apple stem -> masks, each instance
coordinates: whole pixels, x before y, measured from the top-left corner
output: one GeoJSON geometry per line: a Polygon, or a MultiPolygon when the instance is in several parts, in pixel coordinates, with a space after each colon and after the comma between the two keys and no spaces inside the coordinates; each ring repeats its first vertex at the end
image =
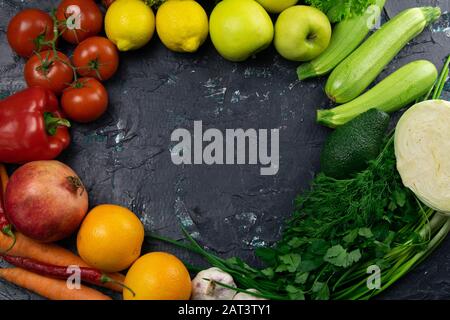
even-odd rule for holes
{"type": "Polygon", "coordinates": [[[307,39],[310,41],[312,41],[316,39],[317,38],[317,34],[313,33],[309,33],[311,34],[308,34],[307,39]]]}

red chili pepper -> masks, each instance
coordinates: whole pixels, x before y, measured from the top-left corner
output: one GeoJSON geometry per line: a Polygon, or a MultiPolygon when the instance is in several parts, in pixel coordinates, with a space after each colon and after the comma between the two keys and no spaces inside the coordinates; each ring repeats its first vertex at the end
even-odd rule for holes
{"type": "Polygon", "coordinates": [[[7,218],[6,217],[5,212],[3,208],[3,204],[0,204],[0,231],[4,233],[10,235],[7,233],[9,233],[7,229],[11,229],[11,225],[7,218]]]}
{"type": "Polygon", "coordinates": [[[9,225],[9,222],[6,217],[4,207],[4,201],[3,192],[0,192],[0,230],[1,230],[8,225],[9,225]]]}
{"type": "MultiPolygon", "coordinates": [[[[12,230],[12,225],[7,218],[6,215],[4,207],[4,191],[2,186],[0,189],[0,232],[12,238],[14,240],[13,241],[9,248],[7,248],[4,252],[0,252],[1,253],[6,253],[10,250],[12,249],[16,242],[16,238],[14,233],[12,230]]],[[[0,186],[4,185],[3,184],[2,176],[0,173],[0,186]]],[[[6,171],[2,164],[0,170],[5,170],[5,174],[6,176],[6,171]]]]}
{"type": "Polygon", "coordinates": [[[17,93],[1,101],[0,102],[0,162],[9,163],[23,163],[38,160],[50,160],[55,158],[70,144],[70,138],[68,129],[70,122],[63,118],[59,108],[58,101],[54,93],[47,89],[36,87],[32,87],[17,93]]]}
{"type": "MultiPolygon", "coordinates": [[[[66,266],[58,266],[44,263],[28,258],[6,255],[2,255],[3,259],[7,262],[15,266],[41,275],[54,278],[63,279],[65,280],[74,273],[66,266]]],[[[84,267],[79,267],[80,273],[80,280],[89,283],[96,285],[100,285],[106,283],[115,283],[125,288],[135,295],[134,291],[129,288],[122,283],[111,278],[97,269],[84,267]]]]}
{"type": "Polygon", "coordinates": [[[11,225],[6,216],[3,203],[3,198],[0,194],[0,231],[4,232],[3,230],[6,228],[10,227],[10,225],[11,225]]]}

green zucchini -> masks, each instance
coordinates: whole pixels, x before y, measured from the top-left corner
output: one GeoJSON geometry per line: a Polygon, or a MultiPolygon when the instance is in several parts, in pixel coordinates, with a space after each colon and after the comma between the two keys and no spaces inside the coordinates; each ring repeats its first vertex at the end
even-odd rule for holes
{"type": "Polygon", "coordinates": [[[410,63],[404,66],[389,76],[374,87],[356,99],[346,104],[327,110],[319,110],[317,113],[317,121],[322,124],[332,128],[340,126],[346,123],[360,114],[365,112],[370,109],[375,108],[388,113],[396,111],[406,106],[410,103],[423,96],[427,93],[437,80],[438,72],[434,64],[425,60],[419,60],[410,63]]]}
{"type": "Polygon", "coordinates": [[[331,71],[359,46],[369,33],[372,28],[379,19],[386,0],[377,0],[375,4],[369,7],[363,15],[347,20],[340,22],[334,27],[329,47],[318,57],[308,63],[300,65],[297,70],[298,78],[302,80],[327,74],[331,71]]]}
{"type": "Polygon", "coordinates": [[[333,101],[339,103],[345,103],[350,101],[357,97],[373,82],[386,66],[399,52],[409,41],[421,33],[427,25],[435,21],[440,17],[441,11],[438,7],[423,7],[408,9],[402,12],[385,24],[377,31],[365,42],[334,69],[327,82],[325,90],[329,98],[333,101]]]}

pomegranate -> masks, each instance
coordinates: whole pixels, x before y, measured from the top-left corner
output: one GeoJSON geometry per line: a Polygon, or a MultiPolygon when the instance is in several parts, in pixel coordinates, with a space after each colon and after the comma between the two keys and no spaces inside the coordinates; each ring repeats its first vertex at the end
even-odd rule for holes
{"type": "Polygon", "coordinates": [[[22,166],[13,173],[8,184],[5,197],[5,204],[6,214],[9,220],[18,231],[31,238],[43,242],[53,242],[69,236],[77,229],[87,212],[88,208],[88,195],[80,179],[74,171],[66,165],[58,161],[52,160],[50,161],[38,161],[30,162],[22,166]]]}

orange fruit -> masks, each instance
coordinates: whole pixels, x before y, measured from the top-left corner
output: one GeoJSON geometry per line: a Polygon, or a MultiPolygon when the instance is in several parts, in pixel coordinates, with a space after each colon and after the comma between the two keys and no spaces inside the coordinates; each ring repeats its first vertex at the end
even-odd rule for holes
{"type": "Polygon", "coordinates": [[[139,257],[144,237],[144,228],[142,224],[135,214],[126,208],[115,205],[99,205],[90,211],[82,223],[77,236],[77,250],[82,259],[91,266],[107,272],[117,272],[127,268],[139,257]]]}
{"type": "Polygon", "coordinates": [[[190,276],[188,271],[182,262],[178,258],[171,254],[162,252],[154,252],[142,256],[132,265],[127,274],[125,279],[124,284],[130,288],[135,292],[135,296],[128,290],[123,290],[123,296],[124,300],[186,300],[190,298],[192,289],[190,276]]]}

